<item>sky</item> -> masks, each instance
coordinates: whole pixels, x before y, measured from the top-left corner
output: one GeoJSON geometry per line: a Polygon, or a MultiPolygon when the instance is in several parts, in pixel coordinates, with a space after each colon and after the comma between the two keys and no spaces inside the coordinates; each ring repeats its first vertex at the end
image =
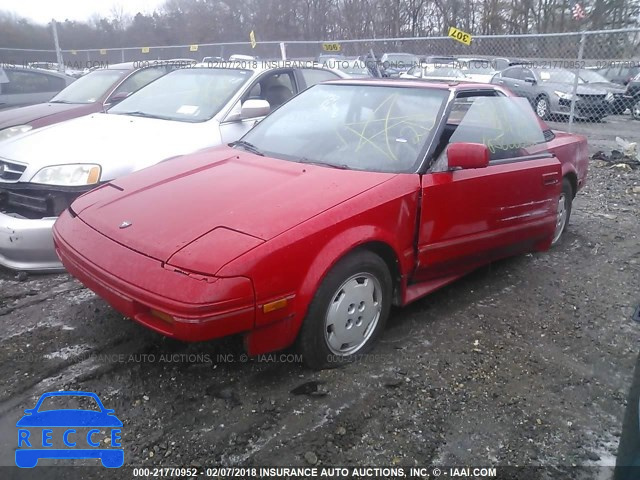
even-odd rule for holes
{"type": "Polygon", "coordinates": [[[121,7],[126,14],[134,15],[138,12],[150,13],[165,2],[165,0],[41,0],[3,0],[0,4],[0,10],[11,12],[31,20],[35,23],[45,24],[54,19],[61,22],[67,19],[79,21],[87,21],[95,14],[105,17],[110,17],[114,6],[121,7]]]}

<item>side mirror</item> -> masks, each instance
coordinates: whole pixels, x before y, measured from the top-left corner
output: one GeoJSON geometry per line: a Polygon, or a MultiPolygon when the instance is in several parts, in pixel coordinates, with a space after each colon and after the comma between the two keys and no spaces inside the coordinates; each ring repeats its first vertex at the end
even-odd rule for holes
{"type": "Polygon", "coordinates": [[[241,109],[240,115],[240,119],[244,119],[260,117],[266,116],[270,112],[271,108],[269,102],[265,100],[259,99],[250,99],[243,102],[241,109]]]}
{"type": "Polygon", "coordinates": [[[524,79],[525,82],[531,84],[531,85],[535,85],[537,83],[535,78],[531,77],[528,77],[524,79]]]}
{"type": "Polygon", "coordinates": [[[471,169],[488,167],[489,162],[489,150],[486,145],[477,143],[455,143],[448,146],[447,151],[448,165],[450,169],[454,169],[458,168],[463,169],[471,169]]]}
{"type": "Polygon", "coordinates": [[[120,102],[129,96],[130,92],[119,92],[114,95],[108,99],[108,105],[114,105],[120,102]]]}

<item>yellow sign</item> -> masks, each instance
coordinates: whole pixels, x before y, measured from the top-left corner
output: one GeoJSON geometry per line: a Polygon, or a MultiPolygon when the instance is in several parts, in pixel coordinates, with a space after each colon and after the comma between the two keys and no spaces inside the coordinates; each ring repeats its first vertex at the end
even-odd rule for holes
{"type": "Polygon", "coordinates": [[[340,52],[341,50],[341,45],[338,43],[324,43],[322,46],[323,50],[329,52],[340,52]]]}
{"type": "Polygon", "coordinates": [[[468,46],[471,44],[472,38],[471,34],[462,31],[453,27],[449,28],[448,36],[468,46]]]}
{"type": "Polygon", "coordinates": [[[190,45],[190,50],[191,52],[195,52],[198,51],[198,45],[190,45]]]}
{"type": "Polygon", "coordinates": [[[107,54],[107,50],[105,49],[100,49],[100,53],[101,55],[105,55],[107,54]]]}
{"type": "Polygon", "coordinates": [[[250,32],[249,39],[250,37],[251,47],[254,48],[255,48],[257,44],[255,34],[253,30],[250,32]]]}
{"type": "Polygon", "coordinates": [[[141,50],[142,53],[149,53],[150,51],[150,47],[142,47],[141,50]]]}
{"type": "Polygon", "coordinates": [[[77,55],[77,51],[75,50],[71,50],[71,54],[73,55],[77,55]]]}

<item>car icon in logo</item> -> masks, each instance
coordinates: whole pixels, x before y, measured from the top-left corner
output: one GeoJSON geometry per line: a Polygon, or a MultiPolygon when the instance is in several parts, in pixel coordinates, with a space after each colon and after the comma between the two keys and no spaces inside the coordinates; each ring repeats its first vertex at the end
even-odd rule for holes
{"type": "Polygon", "coordinates": [[[47,392],[41,396],[33,409],[25,409],[25,415],[15,424],[18,429],[18,448],[15,452],[15,463],[20,468],[34,468],[40,459],[100,459],[105,468],[120,468],[124,462],[124,452],[120,445],[122,423],[114,414],[114,410],[106,409],[95,393],[76,391],[47,392]],[[74,401],[94,407],[93,409],[63,408],[43,409],[44,401],[57,404],[74,401]]]}

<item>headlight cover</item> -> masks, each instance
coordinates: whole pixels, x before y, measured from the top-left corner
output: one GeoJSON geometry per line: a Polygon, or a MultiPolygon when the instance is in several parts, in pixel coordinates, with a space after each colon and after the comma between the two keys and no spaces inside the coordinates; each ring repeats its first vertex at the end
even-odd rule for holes
{"type": "Polygon", "coordinates": [[[50,185],[67,186],[84,186],[98,183],[101,173],[101,166],[93,164],[71,164],[67,165],[59,165],[46,167],[37,172],[35,176],[31,179],[31,183],[50,185]]]}
{"type": "Polygon", "coordinates": [[[568,93],[560,91],[554,91],[555,95],[564,100],[572,100],[573,96],[571,93],[568,93]]]}
{"type": "Polygon", "coordinates": [[[19,125],[11,127],[0,130],[0,141],[5,140],[21,133],[29,132],[33,127],[30,125],[19,125]]]}
{"type": "Polygon", "coordinates": [[[614,94],[612,92],[608,92],[605,98],[607,101],[611,101],[614,100],[614,94]]]}

